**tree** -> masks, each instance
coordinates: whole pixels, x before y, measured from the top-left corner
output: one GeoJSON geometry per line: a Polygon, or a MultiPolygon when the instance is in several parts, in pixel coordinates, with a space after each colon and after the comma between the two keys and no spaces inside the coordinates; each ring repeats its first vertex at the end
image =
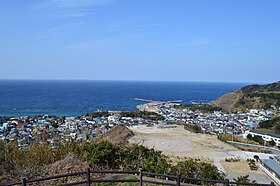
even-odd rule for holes
{"type": "MultiPolygon", "coordinates": [[[[257,128],[262,128],[271,130],[276,133],[280,133],[280,117],[276,117],[270,120],[263,121],[258,124],[257,128]]],[[[280,101],[279,102],[280,104],[280,101]]]]}
{"type": "Polygon", "coordinates": [[[255,135],[252,137],[252,141],[253,139],[254,141],[259,143],[260,144],[264,144],[264,142],[263,138],[259,135],[255,135]]]}
{"type": "Polygon", "coordinates": [[[252,180],[252,182],[249,178],[249,175],[244,175],[246,176],[240,176],[236,178],[234,178],[234,181],[238,183],[235,185],[242,186],[245,184],[239,184],[242,183],[255,183],[255,180],[252,180]]]}
{"type": "Polygon", "coordinates": [[[269,145],[271,146],[275,146],[276,144],[276,143],[272,138],[270,142],[269,140],[269,145]]]}
{"type": "Polygon", "coordinates": [[[265,121],[261,121],[258,125],[258,126],[256,127],[261,128],[267,129],[273,127],[273,123],[269,120],[265,121]]]}
{"type": "Polygon", "coordinates": [[[12,159],[13,152],[16,151],[18,152],[16,144],[8,143],[2,140],[0,140],[0,171],[0,175],[4,175],[5,172],[8,172],[15,169],[15,161],[16,160],[12,159]]]}
{"type": "Polygon", "coordinates": [[[181,161],[179,162],[175,165],[171,167],[171,174],[179,174],[185,177],[203,179],[211,179],[215,180],[224,179],[224,175],[217,169],[217,167],[209,163],[203,162],[202,163],[199,159],[189,158],[184,161],[181,161]]]}
{"type": "Polygon", "coordinates": [[[92,163],[98,166],[105,166],[109,168],[114,168],[118,169],[131,170],[133,171],[138,170],[141,168],[146,171],[157,173],[167,173],[170,166],[167,161],[165,156],[163,155],[161,151],[155,151],[154,149],[150,149],[141,145],[121,146],[115,145],[109,142],[101,142],[99,143],[89,143],[84,145],[78,150],[78,154],[83,155],[92,163]]]}
{"type": "Polygon", "coordinates": [[[153,149],[149,149],[141,145],[131,145],[133,146],[128,146],[122,149],[121,152],[122,156],[121,154],[122,161],[121,166],[123,166],[123,169],[128,170],[139,170],[139,168],[141,168],[146,171],[158,173],[167,173],[169,169],[170,165],[167,163],[166,158],[162,153],[161,151],[157,151],[153,149]]]}
{"type": "Polygon", "coordinates": [[[247,135],[247,139],[251,140],[252,139],[252,135],[250,133],[247,135]]]}
{"type": "Polygon", "coordinates": [[[84,154],[85,153],[87,157],[87,159],[93,163],[98,166],[106,166],[112,168],[116,168],[118,167],[119,153],[118,153],[120,149],[119,147],[108,142],[102,142],[98,143],[89,143],[84,145],[80,151],[80,153],[84,154]]]}

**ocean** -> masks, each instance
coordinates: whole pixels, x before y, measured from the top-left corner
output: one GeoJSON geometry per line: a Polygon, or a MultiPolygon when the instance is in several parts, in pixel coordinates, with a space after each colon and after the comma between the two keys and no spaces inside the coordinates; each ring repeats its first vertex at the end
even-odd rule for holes
{"type": "Polygon", "coordinates": [[[135,110],[135,106],[144,102],[132,100],[132,98],[141,98],[161,101],[182,100],[182,103],[201,102],[209,102],[227,93],[247,85],[243,83],[216,83],[194,82],[163,82],[129,81],[57,81],[35,80],[0,80],[0,116],[32,116],[42,114],[50,114],[64,116],[77,116],[82,114],[89,113],[99,110],[106,111],[120,111],[135,110]]]}

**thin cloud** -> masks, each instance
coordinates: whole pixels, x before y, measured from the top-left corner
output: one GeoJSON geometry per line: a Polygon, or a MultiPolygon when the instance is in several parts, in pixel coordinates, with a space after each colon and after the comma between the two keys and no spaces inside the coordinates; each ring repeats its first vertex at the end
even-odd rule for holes
{"type": "Polygon", "coordinates": [[[98,6],[103,6],[110,5],[114,0],[48,0],[38,6],[40,8],[38,9],[46,10],[52,13],[51,19],[52,18],[56,18],[60,19],[69,18],[78,18],[85,17],[89,16],[92,12],[92,9],[98,6]]]}
{"type": "Polygon", "coordinates": [[[102,6],[110,4],[113,0],[50,0],[45,3],[45,6],[52,8],[65,9],[82,8],[89,8],[95,6],[102,6]]]}

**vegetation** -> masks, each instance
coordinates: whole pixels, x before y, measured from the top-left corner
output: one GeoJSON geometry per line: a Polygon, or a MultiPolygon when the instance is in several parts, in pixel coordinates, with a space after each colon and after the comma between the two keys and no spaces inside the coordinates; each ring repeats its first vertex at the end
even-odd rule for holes
{"type": "Polygon", "coordinates": [[[264,145],[264,141],[262,137],[258,135],[251,136],[253,135],[249,134],[247,136],[248,141],[249,140],[251,140],[256,142],[260,144],[260,145],[264,145]]]}
{"type": "Polygon", "coordinates": [[[119,114],[123,117],[139,118],[141,118],[153,120],[163,120],[166,118],[154,112],[142,111],[124,111],[119,114]]]}
{"type": "Polygon", "coordinates": [[[225,111],[232,112],[241,111],[245,111],[249,109],[278,109],[280,106],[280,81],[275,83],[264,85],[254,85],[246,86],[240,89],[230,93],[226,94],[223,96],[214,101],[212,104],[216,106],[220,107],[225,111]]]}
{"type": "Polygon", "coordinates": [[[241,186],[246,185],[241,183],[255,183],[255,180],[252,180],[252,182],[249,178],[249,175],[244,175],[246,176],[240,176],[233,180],[236,181],[234,182],[240,183],[242,184],[237,184],[237,186],[241,186]]]}
{"type": "MultiPolygon", "coordinates": [[[[261,136],[255,135],[254,134],[254,138],[251,134],[248,134],[247,137],[248,140],[247,141],[236,137],[234,135],[233,140],[235,142],[246,143],[256,145],[264,145],[264,141],[261,136]]],[[[248,147],[241,146],[235,145],[235,146],[241,150],[246,151],[258,152],[271,153],[271,151],[262,149],[260,150],[248,147]]],[[[232,134],[222,134],[218,136],[218,139],[224,142],[231,141],[232,141],[232,134]]],[[[273,142],[270,141],[269,143],[271,147],[273,144],[273,142]]]]}
{"type": "Polygon", "coordinates": [[[251,140],[253,136],[249,133],[247,136],[248,137],[246,138],[251,140]]]}
{"type": "Polygon", "coordinates": [[[280,117],[277,117],[270,120],[264,121],[263,121],[258,124],[258,128],[261,129],[267,129],[272,131],[278,134],[280,134],[280,117]]]}
{"type": "Polygon", "coordinates": [[[254,93],[249,95],[250,98],[259,98],[264,104],[264,108],[270,109],[271,105],[278,105],[279,107],[280,103],[280,93],[254,93]]]}
{"type": "MultiPolygon", "coordinates": [[[[251,136],[253,135],[249,134],[247,135],[247,139],[258,143],[261,145],[264,145],[264,141],[262,137],[258,135],[251,136]]],[[[272,138],[271,141],[268,142],[268,145],[272,147],[276,145],[276,143],[272,138]]]]}
{"type": "Polygon", "coordinates": [[[273,147],[274,145],[275,147],[276,143],[272,138],[270,142],[269,140],[269,145],[273,147]]]}
{"type": "Polygon", "coordinates": [[[250,170],[257,171],[258,169],[257,164],[256,166],[256,161],[253,159],[247,159],[248,165],[250,169],[250,170]]]}
{"type": "Polygon", "coordinates": [[[43,171],[44,166],[55,162],[61,159],[66,155],[71,152],[75,152],[78,145],[74,143],[72,144],[66,144],[62,146],[58,149],[51,149],[49,146],[40,144],[34,144],[27,148],[19,149],[16,143],[8,143],[4,141],[0,140],[0,175],[3,175],[3,177],[0,176],[0,184],[2,179],[8,179],[11,177],[16,176],[20,177],[21,176],[36,176],[40,175],[43,171]]]}
{"type": "Polygon", "coordinates": [[[0,141],[0,162],[1,160],[0,169],[0,183],[4,180],[13,180],[22,176],[26,176],[29,178],[39,177],[45,174],[44,173],[45,167],[52,163],[62,160],[67,154],[72,153],[76,154],[81,159],[88,162],[90,166],[96,169],[100,169],[139,170],[140,167],[145,171],[157,173],[181,174],[181,175],[193,178],[216,179],[223,179],[224,177],[213,164],[203,162],[198,159],[189,158],[179,162],[175,165],[169,162],[168,158],[159,151],[153,149],[149,149],[143,146],[136,145],[126,146],[115,145],[108,142],[76,144],[74,143],[64,145],[56,149],[52,149],[45,145],[34,144],[27,148],[21,149],[17,148],[16,144],[0,141]]]}
{"type": "Polygon", "coordinates": [[[244,95],[236,104],[236,106],[248,108],[254,108],[271,109],[271,105],[278,107],[280,106],[280,93],[251,93],[253,94],[244,95]]]}
{"type": "Polygon", "coordinates": [[[225,158],[225,162],[240,162],[240,159],[238,158],[225,158]]]}
{"type": "Polygon", "coordinates": [[[110,143],[106,142],[102,142],[98,143],[88,143],[82,146],[79,150],[78,154],[83,156],[89,161],[95,165],[101,167],[106,167],[111,169],[132,170],[139,170],[141,167],[143,170],[158,173],[163,173],[168,171],[169,165],[166,157],[162,155],[160,151],[156,151],[152,149],[149,149],[143,146],[131,145],[133,146],[122,146],[114,145],[110,143]]]}
{"type": "Polygon", "coordinates": [[[201,128],[197,125],[193,124],[185,124],[184,127],[184,129],[188,130],[195,133],[201,133],[202,132],[201,128]]]}
{"type": "Polygon", "coordinates": [[[231,134],[220,134],[218,137],[218,139],[224,142],[230,141],[234,140],[232,141],[239,142],[243,142],[241,141],[236,137],[231,134]]]}
{"type": "MultiPolygon", "coordinates": [[[[206,179],[219,180],[224,179],[224,175],[221,173],[219,171],[216,166],[213,165],[209,163],[203,162],[202,162],[198,159],[193,158],[189,158],[184,161],[179,162],[175,165],[171,167],[171,174],[179,174],[182,176],[190,178],[202,179],[206,179]]],[[[208,183],[202,183],[204,185],[208,183]]],[[[196,182],[195,184],[200,184],[196,182]]],[[[190,182],[193,183],[195,182],[190,182]]]]}
{"type": "Polygon", "coordinates": [[[181,105],[176,105],[175,108],[182,109],[187,109],[195,112],[196,111],[202,112],[205,113],[210,113],[216,111],[221,111],[221,108],[218,107],[213,105],[207,104],[179,104],[181,105]]]}

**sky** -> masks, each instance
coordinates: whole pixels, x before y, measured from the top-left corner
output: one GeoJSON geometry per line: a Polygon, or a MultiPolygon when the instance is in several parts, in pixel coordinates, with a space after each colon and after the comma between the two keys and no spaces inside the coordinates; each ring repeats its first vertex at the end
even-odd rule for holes
{"type": "Polygon", "coordinates": [[[268,83],[280,80],[280,0],[143,0],[5,0],[1,0],[0,8],[0,79],[25,79],[90,80],[130,80],[153,81],[192,81],[215,82],[239,82],[268,83]]]}

